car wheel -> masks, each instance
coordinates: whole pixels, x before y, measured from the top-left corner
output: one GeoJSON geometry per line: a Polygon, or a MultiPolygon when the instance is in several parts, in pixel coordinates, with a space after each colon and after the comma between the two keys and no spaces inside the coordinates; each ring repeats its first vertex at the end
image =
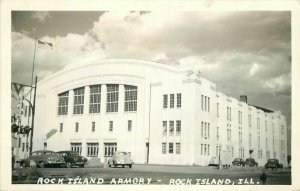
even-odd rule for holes
{"type": "Polygon", "coordinates": [[[67,162],[66,165],[67,168],[71,168],[72,164],[69,162],[67,162]]]}
{"type": "Polygon", "coordinates": [[[112,165],[111,164],[108,165],[111,169],[112,165]]]}
{"type": "Polygon", "coordinates": [[[125,168],[125,165],[122,165],[122,168],[125,168]]]}
{"type": "Polygon", "coordinates": [[[39,166],[40,168],[44,168],[45,166],[44,162],[40,161],[42,162],[39,162],[39,166]]]}
{"type": "Polygon", "coordinates": [[[128,164],[129,168],[133,168],[132,167],[131,163],[129,166],[128,164]]]}
{"type": "Polygon", "coordinates": [[[84,168],[84,164],[82,164],[78,167],[83,168],[84,168]]]}

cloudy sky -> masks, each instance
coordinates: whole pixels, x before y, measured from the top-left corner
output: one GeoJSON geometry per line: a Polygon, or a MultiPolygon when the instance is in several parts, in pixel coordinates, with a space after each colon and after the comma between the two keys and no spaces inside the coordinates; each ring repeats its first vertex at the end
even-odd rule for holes
{"type": "Polygon", "coordinates": [[[77,60],[89,58],[123,58],[149,60],[179,67],[187,67],[191,66],[199,68],[204,77],[216,83],[218,90],[230,96],[238,98],[242,94],[248,95],[248,103],[274,110],[281,110],[288,119],[288,125],[290,129],[291,110],[291,12],[272,11],[250,12],[139,12],[43,12],[13,11],[12,16],[12,82],[31,84],[31,71],[34,48],[35,37],[54,44],[54,50],[37,49],[36,56],[36,72],[39,76],[39,80],[61,69],[77,60]],[[208,58],[203,63],[203,57],[208,58]]]}

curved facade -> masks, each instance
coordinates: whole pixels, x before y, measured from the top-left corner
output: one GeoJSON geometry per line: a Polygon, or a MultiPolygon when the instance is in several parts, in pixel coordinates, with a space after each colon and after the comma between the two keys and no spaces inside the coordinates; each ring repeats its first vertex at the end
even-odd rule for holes
{"type": "Polygon", "coordinates": [[[38,83],[36,105],[36,113],[33,150],[46,148],[54,151],[65,150],[75,150],[88,157],[97,157],[104,161],[108,159],[115,150],[131,152],[131,156],[136,163],[207,165],[211,157],[218,156],[219,152],[230,151],[231,158],[239,157],[246,158],[250,155],[263,165],[267,158],[277,158],[286,165],[286,124],[285,117],[278,112],[273,112],[251,106],[216,91],[215,84],[190,71],[181,70],[173,67],[151,62],[136,60],[95,60],[80,63],[71,67],[67,67],[38,83]]]}

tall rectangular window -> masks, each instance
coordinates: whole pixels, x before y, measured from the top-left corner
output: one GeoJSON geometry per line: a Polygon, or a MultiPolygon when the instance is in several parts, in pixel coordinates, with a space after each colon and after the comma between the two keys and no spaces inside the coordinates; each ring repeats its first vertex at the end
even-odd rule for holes
{"type": "Polygon", "coordinates": [[[170,108],[174,108],[174,104],[175,100],[174,101],[175,97],[174,99],[174,94],[170,94],[170,108]]]}
{"type": "Polygon", "coordinates": [[[124,86],[125,88],[125,100],[124,111],[137,111],[137,86],[124,85],[126,86],[124,86]]]}
{"type": "Polygon", "coordinates": [[[207,155],[209,155],[210,151],[210,145],[208,143],[207,148],[207,155]]]}
{"type": "Polygon", "coordinates": [[[201,109],[203,112],[204,108],[204,97],[205,96],[201,95],[201,109]]]}
{"type": "Polygon", "coordinates": [[[76,152],[80,154],[78,155],[81,155],[82,147],[82,143],[71,143],[71,150],[76,152]]]}
{"type": "Polygon", "coordinates": [[[28,106],[25,106],[25,107],[24,111],[25,109],[24,116],[28,116],[27,115],[28,106]]]}
{"type": "Polygon", "coordinates": [[[207,129],[207,138],[210,138],[210,123],[208,123],[207,126],[208,126],[207,129]]]}
{"type": "Polygon", "coordinates": [[[169,153],[172,154],[173,152],[173,143],[169,143],[169,153]]]}
{"type": "Polygon", "coordinates": [[[209,113],[210,109],[210,97],[208,97],[208,103],[207,110],[209,113]]]}
{"type": "Polygon", "coordinates": [[[265,121],[265,132],[267,132],[267,121],[265,121]]]}
{"type": "Polygon", "coordinates": [[[249,113],[248,118],[248,124],[250,128],[252,126],[252,122],[250,121],[252,121],[251,116],[249,113]]]}
{"type": "Polygon", "coordinates": [[[119,90],[119,85],[113,84],[107,84],[107,97],[106,108],[106,112],[118,112],[118,106],[119,90]]]}
{"type": "Polygon", "coordinates": [[[101,96],[101,85],[93,85],[91,86],[90,87],[90,98],[89,113],[100,113],[101,96]]]}
{"type": "Polygon", "coordinates": [[[207,96],[204,96],[205,98],[204,110],[207,111],[207,96]]]}
{"type": "Polygon", "coordinates": [[[79,123],[77,121],[75,124],[75,132],[78,132],[79,130],[79,123]]]}
{"type": "Polygon", "coordinates": [[[91,128],[92,132],[95,132],[95,122],[92,122],[92,130],[91,128]]]}
{"type": "Polygon", "coordinates": [[[74,90],[74,101],[73,114],[83,114],[84,104],[84,87],[81,88],[75,89],[74,90]]]}
{"type": "Polygon", "coordinates": [[[25,143],[22,143],[22,152],[26,151],[25,150],[25,143]]]}
{"type": "Polygon", "coordinates": [[[177,108],[181,108],[181,93],[178,93],[177,96],[177,108]]]}
{"type": "Polygon", "coordinates": [[[169,121],[169,134],[172,135],[173,135],[174,131],[174,121],[169,121]]]}
{"type": "Polygon", "coordinates": [[[60,132],[63,132],[63,123],[60,123],[60,132]]]}
{"type": "Polygon", "coordinates": [[[181,144],[180,143],[176,143],[176,154],[180,154],[181,152],[181,144]]]}
{"type": "Polygon", "coordinates": [[[128,120],[128,131],[130,132],[132,129],[132,120],[128,120]]]}
{"type": "Polygon", "coordinates": [[[217,103],[217,117],[219,117],[219,103],[217,103]]]}
{"type": "Polygon", "coordinates": [[[201,122],[201,136],[203,139],[204,135],[204,122],[201,122]]]}
{"type": "Polygon", "coordinates": [[[167,108],[168,106],[168,95],[166,94],[164,95],[163,96],[163,108],[167,108]]]}
{"type": "Polygon", "coordinates": [[[201,144],[201,155],[203,155],[203,144],[201,144]]]}
{"type": "Polygon", "coordinates": [[[167,133],[167,121],[163,121],[163,135],[166,135],[167,133]]]}
{"type": "Polygon", "coordinates": [[[162,154],[166,154],[166,143],[164,141],[162,144],[162,154]]]}
{"type": "Polygon", "coordinates": [[[241,110],[241,124],[243,124],[243,114],[241,110]]]}
{"type": "Polygon", "coordinates": [[[113,152],[117,151],[117,143],[104,143],[104,156],[106,157],[110,157],[115,153],[113,152]]]}
{"type": "Polygon", "coordinates": [[[181,133],[181,120],[177,120],[176,123],[176,135],[180,135],[181,133]]]}
{"type": "Polygon", "coordinates": [[[113,121],[109,121],[109,131],[112,132],[113,130],[113,121]]]}
{"type": "MultiPolygon", "coordinates": [[[[69,93],[68,91],[60,94],[58,94],[58,115],[67,115],[68,113],[68,105],[69,93]]],[[[28,108],[30,108],[29,111],[29,117],[31,114],[31,107],[28,108]]]]}
{"type": "Polygon", "coordinates": [[[87,143],[87,157],[97,157],[98,155],[99,147],[99,143],[87,143]]]}

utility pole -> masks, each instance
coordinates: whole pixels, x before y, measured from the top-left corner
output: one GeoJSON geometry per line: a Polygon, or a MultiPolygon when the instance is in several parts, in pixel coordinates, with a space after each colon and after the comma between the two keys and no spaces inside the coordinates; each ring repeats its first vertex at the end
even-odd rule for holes
{"type": "Polygon", "coordinates": [[[33,140],[34,126],[35,109],[36,94],[37,84],[37,75],[35,78],[34,96],[34,98],[32,106],[32,121],[31,128],[30,143],[30,149],[29,156],[31,156],[33,144],[33,140]]]}

